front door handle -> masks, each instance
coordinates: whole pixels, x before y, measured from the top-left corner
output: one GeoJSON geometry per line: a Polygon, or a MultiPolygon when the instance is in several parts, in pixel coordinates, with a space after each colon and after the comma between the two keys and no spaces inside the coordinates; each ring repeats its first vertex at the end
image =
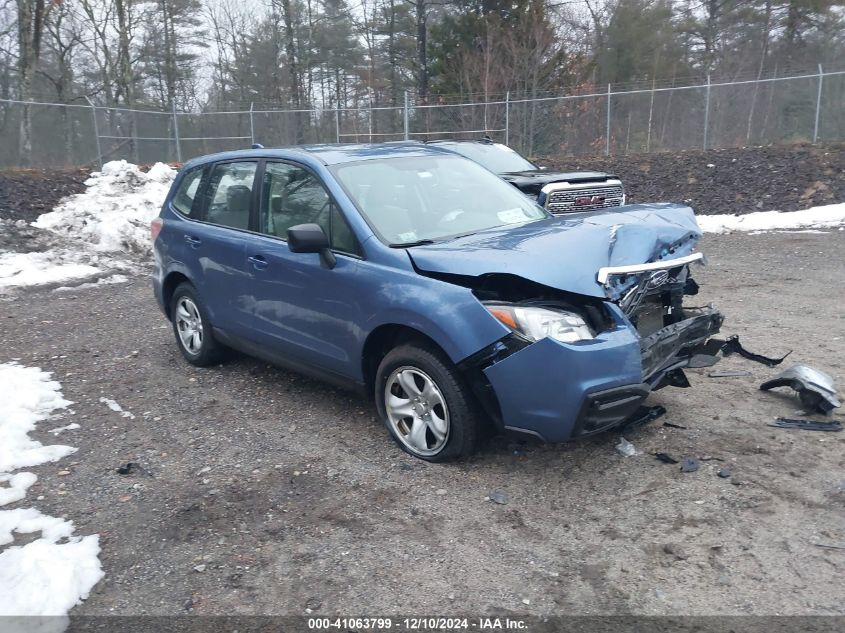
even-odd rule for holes
{"type": "Polygon", "coordinates": [[[267,268],[268,264],[267,260],[263,256],[257,255],[248,257],[248,261],[252,264],[253,268],[257,270],[262,270],[267,268]]]}
{"type": "Polygon", "coordinates": [[[184,237],[185,243],[189,246],[193,248],[197,248],[201,245],[202,241],[198,238],[194,237],[190,235],[186,234],[184,237]]]}

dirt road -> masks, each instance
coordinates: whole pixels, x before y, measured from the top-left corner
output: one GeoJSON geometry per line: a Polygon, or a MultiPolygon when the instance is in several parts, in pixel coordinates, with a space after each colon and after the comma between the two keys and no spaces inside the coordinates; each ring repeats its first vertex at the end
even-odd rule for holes
{"type": "MultiPolygon", "coordinates": [[[[765,426],[776,415],[794,416],[800,405],[793,396],[759,393],[757,385],[776,371],[731,356],[718,367],[751,370],[752,377],[709,378],[706,370],[689,371],[693,389],[665,389],[651,397],[670,411],[664,418],[626,437],[644,454],[626,458],[615,452],[616,432],[572,445],[547,446],[495,440],[470,462],[434,466],[407,457],[389,439],[366,401],[242,356],[219,368],[196,370],[182,361],[143,277],[129,283],[75,291],[31,290],[0,300],[0,362],[13,359],[54,372],[76,411],[55,425],[77,422],[82,426],[59,437],[80,450],[64,461],[35,468],[40,480],[29,492],[44,513],[72,518],[79,534],[100,533],[105,578],[74,614],[306,614],[432,614],[504,612],[523,614],[844,614],[845,550],[818,546],[845,543],[845,434],[784,430],[765,426]],[[696,473],[685,473],[652,457],[656,451],[708,459],[696,473]],[[113,399],[134,418],[112,411],[100,398],[113,399]],[[115,469],[131,461],[142,467],[122,476],[115,469]],[[485,500],[496,491],[506,494],[506,505],[485,500]],[[732,477],[717,477],[720,468],[730,468],[732,477]]],[[[805,362],[827,371],[845,389],[844,232],[708,236],[703,245],[711,264],[696,276],[704,289],[700,301],[715,301],[727,315],[725,333],[738,333],[749,348],[772,355],[795,349],[788,362],[805,362]]],[[[45,443],[57,442],[49,433],[32,434],[45,443]]]]}

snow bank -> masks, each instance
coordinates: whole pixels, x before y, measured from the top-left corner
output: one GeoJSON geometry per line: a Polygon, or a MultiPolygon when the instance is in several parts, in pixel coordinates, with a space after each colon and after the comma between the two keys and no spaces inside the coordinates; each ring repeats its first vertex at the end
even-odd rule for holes
{"type": "MultiPolygon", "coordinates": [[[[104,574],[98,557],[100,552],[98,535],[75,536],[73,522],[43,514],[34,508],[19,508],[11,510],[0,510],[0,563],[0,613],[5,631],[62,632],[67,626],[66,613],[87,596],[104,574]],[[14,532],[21,534],[41,533],[41,537],[21,546],[14,546],[14,532]],[[30,616],[44,616],[41,621],[30,616]]],[[[12,470],[58,460],[77,449],[67,446],[45,446],[27,436],[39,422],[48,419],[56,411],[72,404],[62,396],[60,383],[50,379],[50,374],[34,367],[25,367],[15,363],[0,364],[0,472],[0,507],[25,499],[28,490],[37,480],[37,475],[27,472],[11,474],[12,470]]],[[[79,427],[71,424],[60,431],[79,427]]]]}
{"type": "Polygon", "coordinates": [[[697,216],[698,224],[705,233],[727,233],[736,231],[747,232],[764,232],[776,230],[790,230],[832,228],[845,226],[845,203],[823,206],[792,212],[781,212],[777,211],[757,212],[744,215],[703,215],[697,216]]]}
{"type": "Polygon", "coordinates": [[[151,252],[149,223],[157,216],[177,171],[162,163],[157,163],[145,174],[135,165],[122,160],[106,163],[100,172],[94,172],[85,183],[87,187],[85,192],[66,198],[51,212],[41,215],[33,224],[36,228],[46,229],[84,243],[89,247],[99,251],[118,252],[128,252],[145,255],[151,252]]]}

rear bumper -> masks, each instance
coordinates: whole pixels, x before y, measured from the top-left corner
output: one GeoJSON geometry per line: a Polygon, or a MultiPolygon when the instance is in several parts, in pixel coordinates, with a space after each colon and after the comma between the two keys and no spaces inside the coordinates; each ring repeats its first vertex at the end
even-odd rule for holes
{"type": "Polygon", "coordinates": [[[662,329],[643,339],[615,305],[609,304],[617,325],[614,329],[599,334],[596,339],[575,344],[563,344],[546,338],[494,361],[482,370],[496,401],[496,411],[504,430],[526,433],[550,442],[564,441],[610,429],[631,417],[653,389],[659,387],[667,373],[687,366],[700,345],[719,330],[723,317],[714,309],[704,309],[685,320],[662,329]]]}

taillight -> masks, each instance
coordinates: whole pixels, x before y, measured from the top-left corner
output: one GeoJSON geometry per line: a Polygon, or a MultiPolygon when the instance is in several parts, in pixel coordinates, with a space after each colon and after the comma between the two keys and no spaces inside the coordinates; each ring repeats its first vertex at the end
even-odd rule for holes
{"type": "Polygon", "coordinates": [[[163,226],[163,218],[158,217],[151,221],[150,225],[151,231],[151,238],[154,243],[160,233],[163,226]]]}

